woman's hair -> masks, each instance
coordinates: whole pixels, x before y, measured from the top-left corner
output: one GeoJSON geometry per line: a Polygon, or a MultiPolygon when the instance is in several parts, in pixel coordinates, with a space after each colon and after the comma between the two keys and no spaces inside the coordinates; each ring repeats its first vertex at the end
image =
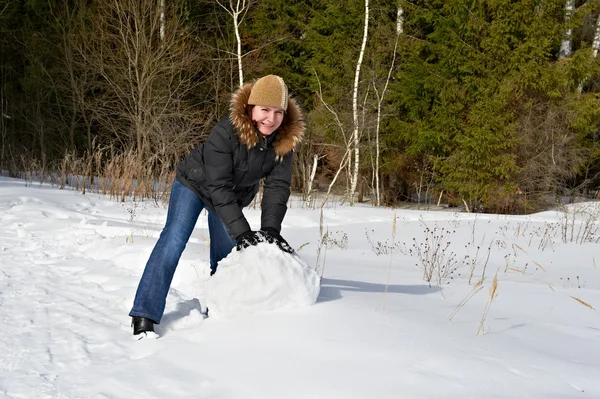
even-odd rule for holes
{"type": "Polygon", "coordinates": [[[255,105],[253,105],[247,104],[245,108],[246,112],[246,114],[252,121],[252,112],[255,105]]]}

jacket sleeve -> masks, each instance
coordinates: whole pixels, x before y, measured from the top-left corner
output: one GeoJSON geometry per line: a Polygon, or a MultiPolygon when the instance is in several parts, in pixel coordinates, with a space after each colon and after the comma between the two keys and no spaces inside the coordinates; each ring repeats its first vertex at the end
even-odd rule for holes
{"type": "Polygon", "coordinates": [[[284,156],[280,163],[278,162],[270,174],[266,177],[264,187],[262,203],[261,222],[261,229],[272,228],[279,232],[281,231],[281,225],[287,210],[287,202],[290,196],[290,189],[292,178],[292,171],[293,151],[284,156]]]}
{"type": "Polygon", "coordinates": [[[232,138],[222,126],[217,125],[210,134],[204,146],[204,160],[207,189],[216,212],[219,217],[226,227],[229,234],[235,240],[242,234],[250,229],[250,226],[243,214],[241,209],[236,199],[233,182],[233,170],[234,166],[233,155],[233,147],[232,138]]]}

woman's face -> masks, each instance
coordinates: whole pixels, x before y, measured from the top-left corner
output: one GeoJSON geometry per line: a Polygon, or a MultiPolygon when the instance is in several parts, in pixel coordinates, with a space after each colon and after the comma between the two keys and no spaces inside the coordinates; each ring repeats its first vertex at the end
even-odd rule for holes
{"type": "Polygon", "coordinates": [[[282,108],[275,107],[256,105],[252,110],[252,120],[256,122],[257,127],[261,134],[265,136],[269,136],[279,128],[283,120],[284,116],[284,112],[282,108]]]}

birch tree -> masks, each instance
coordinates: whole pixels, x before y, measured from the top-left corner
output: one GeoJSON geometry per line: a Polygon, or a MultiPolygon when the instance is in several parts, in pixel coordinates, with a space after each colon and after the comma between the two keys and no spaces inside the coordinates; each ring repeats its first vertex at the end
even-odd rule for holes
{"type": "Polygon", "coordinates": [[[307,195],[305,205],[308,209],[310,207],[312,199],[312,187],[315,177],[317,169],[318,163],[319,158],[320,158],[318,154],[314,154],[313,157],[313,162],[310,174],[310,176],[308,179],[307,187],[306,191],[307,195]]]}
{"type": "Polygon", "coordinates": [[[567,30],[561,43],[561,47],[559,53],[559,59],[570,57],[572,53],[572,45],[571,41],[572,37],[572,29],[570,25],[571,18],[573,14],[575,6],[575,0],[566,0],[565,9],[565,22],[567,26],[567,30]]]}
{"type": "Polygon", "coordinates": [[[375,143],[376,149],[375,164],[373,174],[375,182],[374,184],[376,197],[376,205],[380,207],[381,201],[381,190],[379,174],[380,164],[380,155],[381,151],[380,140],[380,129],[381,123],[382,105],[391,77],[394,67],[397,51],[398,42],[401,34],[403,33],[403,9],[400,3],[397,8],[396,29],[396,36],[391,64],[386,79],[385,84],[380,94],[376,84],[373,84],[377,100],[377,113],[376,128],[375,143]]]}
{"type": "Polygon", "coordinates": [[[369,16],[369,0],[365,0],[365,15],[363,36],[359,56],[356,66],[356,68],[353,91],[353,131],[350,145],[352,145],[354,149],[354,161],[351,181],[349,193],[349,201],[352,206],[354,203],[354,194],[358,181],[360,157],[360,149],[359,145],[360,141],[359,128],[358,97],[358,88],[360,80],[360,76],[361,68],[368,36],[369,16]]]}
{"type": "Polygon", "coordinates": [[[242,60],[241,37],[239,28],[250,7],[250,0],[229,0],[229,7],[227,7],[219,0],[215,1],[232,17],[235,35],[237,44],[236,53],[238,64],[239,85],[242,86],[244,82],[242,60]]]}
{"type": "Polygon", "coordinates": [[[160,0],[160,40],[164,42],[165,30],[165,22],[166,24],[165,17],[165,0],[160,0]]]}
{"type": "Polygon", "coordinates": [[[600,14],[597,20],[593,43],[592,45],[593,53],[593,58],[596,58],[600,49],[600,14]]]}

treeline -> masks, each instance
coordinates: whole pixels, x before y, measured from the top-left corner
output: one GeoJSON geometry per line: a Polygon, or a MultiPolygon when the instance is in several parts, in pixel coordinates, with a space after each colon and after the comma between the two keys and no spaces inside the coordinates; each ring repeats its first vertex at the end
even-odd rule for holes
{"type": "Polygon", "coordinates": [[[600,187],[600,58],[600,1],[562,0],[513,1],[293,0],[0,0],[0,168],[12,175],[34,170],[41,174],[100,176],[129,181],[119,189],[145,196],[157,188],[152,182],[172,180],[175,164],[205,138],[213,124],[228,113],[229,94],[241,83],[272,73],[282,76],[306,113],[307,125],[306,139],[295,157],[294,190],[307,195],[313,191],[346,193],[350,202],[367,200],[382,205],[411,200],[442,202],[490,212],[526,212],[542,207],[559,195],[593,195],[600,187]]]}

